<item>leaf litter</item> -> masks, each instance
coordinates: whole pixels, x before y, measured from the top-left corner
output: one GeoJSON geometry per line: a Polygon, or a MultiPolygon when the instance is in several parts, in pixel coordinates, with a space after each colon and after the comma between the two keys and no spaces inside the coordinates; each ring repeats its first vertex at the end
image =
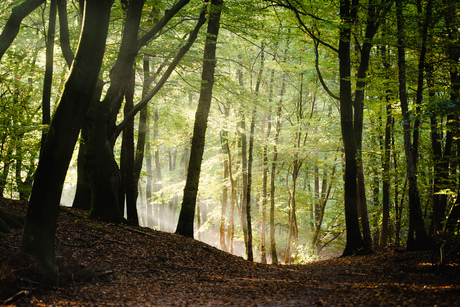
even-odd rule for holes
{"type": "MultiPolygon", "coordinates": [[[[16,229],[10,234],[0,236],[0,302],[5,306],[460,306],[460,264],[452,263],[440,267],[435,264],[437,260],[433,252],[406,252],[392,247],[371,255],[329,259],[302,265],[273,265],[254,263],[225,252],[199,241],[173,234],[140,227],[113,224],[85,219],[85,212],[74,208],[61,207],[58,221],[56,245],[56,259],[59,269],[59,277],[57,281],[49,277],[34,260],[20,254],[21,231],[16,229]]],[[[11,213],[25,215],[27,202],[0,199],[0,208],[11,213]]]]}

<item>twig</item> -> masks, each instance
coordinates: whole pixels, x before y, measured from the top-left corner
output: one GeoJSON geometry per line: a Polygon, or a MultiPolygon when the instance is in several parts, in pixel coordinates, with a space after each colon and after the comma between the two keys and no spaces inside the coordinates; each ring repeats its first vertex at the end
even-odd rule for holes
{"type": "Polygon", "coordinates": [[[116,226],[129,231],[138,233],[149,236],[155,238],[159,237],[152,234],[145,232],[142,231],[137,229],[125,226],[120,225],[116,225],[116,226]]]}
{"type": "Polygon", "coordinates": [[[30,295],[30,291],[26,290],[22,290],[3,302],[3,305],[9,305],[21,298],[21,297],[30,295]]]}

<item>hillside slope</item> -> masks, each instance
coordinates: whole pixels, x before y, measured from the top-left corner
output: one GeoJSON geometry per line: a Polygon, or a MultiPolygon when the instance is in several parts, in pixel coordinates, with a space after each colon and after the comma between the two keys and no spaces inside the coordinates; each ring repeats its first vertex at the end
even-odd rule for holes
{"type": "MultiPolygon", "coordinates": [[[[60,270],[59,284],[53,284],[31,259],[20,255],[21,230],[14,230],[11,235],[0,237],[0,303],[20,292],[18,296],[6,303],[19,306],[101,306],[171,306],[198,305],[221,306],[357,306],[361,305],[404,306],[451,306],[460,305],[460,270],[458,265],[449,265],[441,269],[430,263],[432,253],[401,252],[389,251],[366,256],[331,259],[300,266],[268,265],[253,263],[219,250],[204,243],[180,236],[139,227],[127,227],[84,219],[84,211],[62,207],[58,222],[56,255],[60,270]]],[[[10,213],[25,214],[26,203],[2,199],[0,207],[10,213]]]]}

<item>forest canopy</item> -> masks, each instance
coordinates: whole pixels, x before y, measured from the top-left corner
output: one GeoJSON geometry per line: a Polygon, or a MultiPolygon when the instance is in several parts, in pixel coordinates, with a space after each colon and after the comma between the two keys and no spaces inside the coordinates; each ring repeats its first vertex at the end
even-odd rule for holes
{"type": "Polygon", "coordinates": [[[7,232],[10,227],[24,227],[22,251],[37,256],[45,266],[54,271],[54,234],[59,204],[87,210],[88,218],[148,227],[192,237],[227,251],[263,263],[303,263],[314,259],[371,252],[392,245],[426,250],[459,235],[460,79],[460,3],[450,0],[379,1],[265,0],[87,1],[83,0],[28,0],[0,2],[0,123],[0,197],[30,201],[25,223],[0,211],[0,231],[7,232]]]}

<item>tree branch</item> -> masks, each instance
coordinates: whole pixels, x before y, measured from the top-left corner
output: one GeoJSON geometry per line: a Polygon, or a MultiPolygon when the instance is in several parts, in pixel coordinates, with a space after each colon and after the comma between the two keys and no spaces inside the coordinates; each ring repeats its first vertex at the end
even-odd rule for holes
{"type": "Polygon", "coordinates": [[[140,38],[138,44],[138,50],[145,45],[158,34],[160,30],[162,30],[167,23],[176,15],[179,10],[187,4],[188,4],[190,0],[180,0],[169,10],[165,10],[165,14],[153,27],[153,28],[140,38]]]}
{"type": "Polygon", "coordinates": [[[135,105],[131,111],[127,114],[122,122],[118,125],[116,130],[115,135],[121,133],[129,121],[131,119],[156,95],[166,82],[171,74],[179,63],[182,58],[188,51],[195,41],[198,35],[199,30],[206,21],[206,14],[207,0],[205,0],[205,4],[201,12],[200,16],[196,25],[194,29],[190,33],[189,39],[186,43],[179,51],[161,78],[155,86],[147,95],[143,97],[139,103],[135,105]]]}
{"type": "Polygon", "coordinates": [[[19,30],[22,20],[38,7],[46,1],[44,0],[27,0],[13,8],[10,16],[0,36],[0,60],[6,51],[12,43],[18,34],[19,30]]]}
{"type": "Polygon", "coordinates": [[[341,100],[339,96],[334,94],[328,87],[325,82],[322,76],[322,74],[319,68],[319,59],[318,46],[318,42],[315,41],[314,46],[315,44],[315,68],[320,82],[324,90],[333,98],[337,100],[341,100]]]}

